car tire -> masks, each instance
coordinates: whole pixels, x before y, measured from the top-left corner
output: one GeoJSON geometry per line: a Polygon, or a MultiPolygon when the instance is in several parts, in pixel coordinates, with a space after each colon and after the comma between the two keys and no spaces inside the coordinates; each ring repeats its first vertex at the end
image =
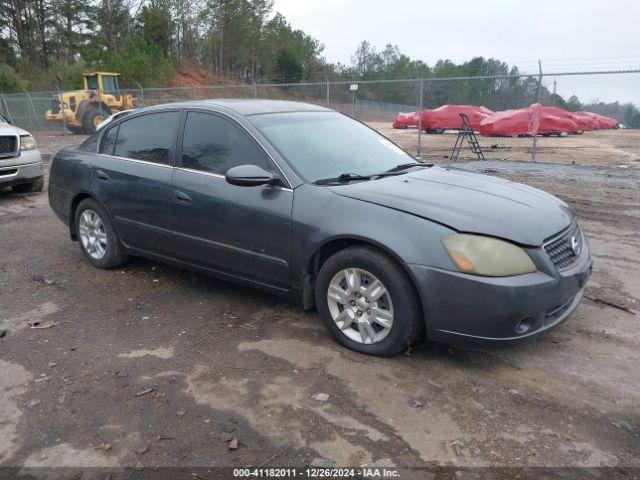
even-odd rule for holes
{"type": "Polygon", "coordinates": [[[33,182],[16,185],[12,186],[12,191],[16,193],[24,193],[41,192],[44,187],[44,180],[41,178],[33,182]]]}
{"type": "MultiPolygon", "coordinates": [[[[331,334],[341,344],[353,350],[367,354],[386,357],[397,355],[414,342],[420,333],[424,324],[419,299],[412,280],[396,261],[374,247],[358,246],[345,249],[335,254],[325,261],[318,273],[315,284],[315,296],[317,309],[320,317],[331,334]],[[381,298],[373,302],[371,297],[352,299],[346,307],[347,298],[353,298],[353,291],[349,297],[345,296],[343,304],[329,297],[329,291],[335,292],[336,282],[344,271],[358,271],[364,289],[371,285],[371,278],[379,281],[386,292],[381,298]],[[383,327],[371,319],[379,314],[381,310],[391,316],[392,322],[389,328],[383,327]],[[357,319],[352,326],[345,328],[345,321],[339,326],[337,318],[349,313],[349,323],[352,318],[357,319]],[[359,318],[356,313],[344,312],[348,309],[360,309],[360,301],[364,302],[359,318]],[[372,328],[375,338],[361,332],[371,332],[372,328]],[[371,322],[371,329],[365,326],[367,322],[371,322]],[[365,322],[362,331],[359,322],[365,322]],[[370,310],[365,310],[367,305],[371,306],[370,310]]],[[[341,287],[346,289],[338,295],[344,295],[348,290],[346,276],[341,287]]]]}
{"type": "Polygon", "coordinates": [[[81,249],[91,264],[98,268],[107,269],[115,267],[126,262],[128,258],[116,233],[109,216],[104,208],[94,199],[88,198],[81,201],[76,209],[74,219],[77,238],[81,249]],[[93,224],[87,220],[94,219],[93,224]],[[86,212],[87,216],[83,217],[86,212]]]}

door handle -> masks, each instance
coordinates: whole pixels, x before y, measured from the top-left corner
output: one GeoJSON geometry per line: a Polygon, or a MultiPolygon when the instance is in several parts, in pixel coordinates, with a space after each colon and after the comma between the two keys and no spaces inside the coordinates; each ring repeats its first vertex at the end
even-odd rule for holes
{"type": "Polygon", "coordinates": [[[101,180],[109,180],[109,176],[103,171],[99,170],[96,170],[96,177],[101,180]]]}
{"type": "Polygon", "coordinates": [[[176,202],[181,204],[188,205],[192,203],[192,200],[190,196],[183,192],[179,191],[175,190],[177,191],[174,191],[174,198],[176,202]]]}

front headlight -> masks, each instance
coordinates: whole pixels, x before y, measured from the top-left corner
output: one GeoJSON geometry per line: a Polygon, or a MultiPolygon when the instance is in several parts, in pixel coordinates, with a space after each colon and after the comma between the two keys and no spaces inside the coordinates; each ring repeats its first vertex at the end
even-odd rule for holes
{"type": "Polygon", "coordinates": [[[489,237],[466,234],[456,234],[446,236],[441,239],[443,245],[453,261],[462,272],[485,276],[510,276],[533,272],[537,270],[529,255],[521,248],[508,242],[489,237]]]}
{"type": "Polygon", "coordinates": [[[23,135],[21,136],[20,137],[20,147],[22,151],[24,151],[33,150],[37,148],[35,140],[32,135],[23,135]]]}

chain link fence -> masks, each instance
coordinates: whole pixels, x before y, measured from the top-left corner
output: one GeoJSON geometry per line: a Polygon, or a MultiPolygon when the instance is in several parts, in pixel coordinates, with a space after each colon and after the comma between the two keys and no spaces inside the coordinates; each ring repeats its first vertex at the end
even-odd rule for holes
{"type": "MultiPolygon", "coordinates": [[[[572,72],[412,79],[355,81],[321,81],[317,82],[202,86],[122,89],[122,93],[132,94],[144,106],[189,100],[225,98],[257,98],[301,101],[326,106],[365,122],[393,140],[411,153],[425,160],[440,163],[450,161],[453,147],[460,132],[461,122],[455,109],[448,111],[446,105],[475,107],[471,115],[472,126],[485,159],[527,160],[632,166],[640,163],[640,70],[572,72]],[[406,125],[393,125],[399,113],[415,113],[406,125]],[[609,124],[599,123],[587,114],[575,112],[589,112],[614,119],[609,124]],[[475,111],[483,113],[476,120],[475,111]],[[535,104],[545,107],[536,111],[535,104]],[[445,111],[448,118],[440,118],[445,111]]],[[[52,98],[60,92],[51,91],[0,94],[0,113],[15,125],[30,131],[64,130],[64,124],[45,120],[45,111],[51,108],[52,98]]],[[[464,142],[459,157],[478,158],[468,144],[464,142]]]]}

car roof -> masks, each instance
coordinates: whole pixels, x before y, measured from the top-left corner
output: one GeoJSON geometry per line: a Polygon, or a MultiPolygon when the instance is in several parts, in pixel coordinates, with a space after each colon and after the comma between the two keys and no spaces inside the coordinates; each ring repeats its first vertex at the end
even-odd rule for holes
{"type": "Polygon", "coordinates": [[[317,105],[307,103],[281,100],[243,99],[206,99],[208,100],[189,101],[165,104],[152,107],[148,107],[144,110],[150,110],[170,106],[186,108],[193,107],[230,110],[244,116],[275,113],[296,112],[324,111],[329,112],[333,110],[317,105]]]}

